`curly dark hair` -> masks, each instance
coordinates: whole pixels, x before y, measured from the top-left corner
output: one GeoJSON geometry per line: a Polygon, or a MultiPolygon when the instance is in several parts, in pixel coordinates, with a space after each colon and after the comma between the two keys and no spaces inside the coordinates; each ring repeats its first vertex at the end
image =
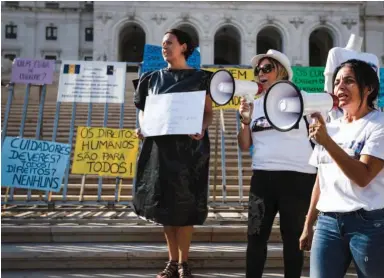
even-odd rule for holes
{"type": "Polygon", "coordinates": [[[360,98],[361,100],[359,108],[361,107],[364,93],[364,89],[368,87],[370,91],[367,100],[367,105],[371,108],[375,109],[374,102],[377,99],[379,91],[379,80],[376,72],[372,65],[364,61],[355,59],[350,59],[343,63],[335,69],[332,81],[333,87],[333,91],[335,86],[334,84],[337,74],[342,67],[348,67],[354,72],[356,81],[359,89],[360,98]]]}
{"type": "Polygon", "coordinates": [[[187,50],[183,53],[186,61],[193,52],[195,48],[195,46],[193,43],[191,36],[187,33],[181,30],[177,29],[171,29],[167,31],[166,31],[164,35],[168,34],[168,33],[172,34],[176,37],[178,41],[181,45],[185,43],[187,46],[187,50]]]}

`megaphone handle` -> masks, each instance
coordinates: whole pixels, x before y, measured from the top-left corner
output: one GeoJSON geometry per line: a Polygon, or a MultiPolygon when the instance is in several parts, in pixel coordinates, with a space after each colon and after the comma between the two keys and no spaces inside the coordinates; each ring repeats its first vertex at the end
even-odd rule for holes
{"type": "MultiPolygon", "coordinates": [[[[312,137],[311,136],[310,140],[313,144],[318,145],[317,141],[312,137]]],[[[317,122],[317,118],[312,118],[311,124],[316,124],[317,122]]]]}

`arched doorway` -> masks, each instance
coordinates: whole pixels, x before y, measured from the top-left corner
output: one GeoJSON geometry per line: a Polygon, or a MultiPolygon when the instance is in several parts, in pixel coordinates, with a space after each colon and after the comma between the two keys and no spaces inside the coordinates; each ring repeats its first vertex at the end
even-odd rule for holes
{"type": "Polygon", "coordinates": [[[240,64],[241,46],[241,37],[237,29],[232,26],[224,26],[217,31],[214,38],[214,64],[231,65],[236,65],[240,64]]]}
{"type": "Polygon", "coordinates": [[[277,28],[270,26],[264,28],[258,33],[257,38],[257,53],[260,54],[265,53],[270,49],[274,49],[283,52],[283,42],[282,37],[280,32],[277,28]]]}
{"type": "Polygon", "coordinates": [[[128,62],[142,62],[143,58],[144,49],[145,41],[145,33],[143,29],[138,25],[133,23],[134,24],[129,24],[122,28],[119,38],[119,61],[128,62]]]}
{"type": "Polygon", "coordinates": [[[185,32],[190,35],[195,46],[199,46],[199,37],[197,32],[195,28],[192,26],[188,24],[182,24],[178,26],[177,29],[179,29],[185,32]]]}
{"type": "Polygon", "coordinates": [[[329,50],[333,47],[333,38],[330,32],[327,28],[322,27],[313,31],[310,36],[309,41],[309,66],[325,66],[326,64],[328,54],[329,50]]]}

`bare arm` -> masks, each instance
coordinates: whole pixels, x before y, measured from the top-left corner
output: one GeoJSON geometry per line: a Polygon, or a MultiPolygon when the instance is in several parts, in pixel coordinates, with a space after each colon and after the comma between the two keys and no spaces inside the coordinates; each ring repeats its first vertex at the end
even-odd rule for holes
{"type": "Polygon", "coordinates": [[[250,147],[252,145],[252,141],[251,132],[249,124],[251,123],[252,119],[251,117],[247,118],[244,117],[244,111],[246,115],[248,111],[250,116],[251,114],[252,116],[253,108],[253,102],[252,104],[248,104],[246,100],[243,98],[241,98],[239,112],[242,117],[243,117],[243,121],[241,124],[240,129],[238,133],[238,142],[239,146],[242,151],[247,151],[250,147]]]}
{"type": "Polygon", "coordinates": [[[242,151],[247,151],[250,147],[252,144],[252,140],[251,133],[249,125],[246,125],[242,123],[240,129],[238,133],[238,142],[239,146],[242,151]]]}
{"type": "Polygon", "coordinates": [[[205,101],[204,115],[203,122],[203,130],[207,129],[212,123],[213,119],[213,112],[212,105],[212,101],[209,95],[207,95],[205,101]]]}

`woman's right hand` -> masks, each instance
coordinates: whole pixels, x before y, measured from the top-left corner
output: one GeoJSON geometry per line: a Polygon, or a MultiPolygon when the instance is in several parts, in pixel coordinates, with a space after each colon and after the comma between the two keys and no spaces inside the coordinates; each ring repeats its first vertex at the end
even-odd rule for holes
{"type": "Polygon", "coordinates": [[[241,116],[244,120],[244,121],[249,122],[251,121],[251,119],[253,111],[253,103],[248,103],[246,99],[242,97],[241,96],[240,103],[239,112],[241,116]]]}
{"type": "Polygon", "coordinates": [[[309,225],[311,226],[305,226],[299,240],[299,246],[300,250],[309,251],[310,251],[312,243],[313,235],[314,234],[313,225],[309,225]]]}

